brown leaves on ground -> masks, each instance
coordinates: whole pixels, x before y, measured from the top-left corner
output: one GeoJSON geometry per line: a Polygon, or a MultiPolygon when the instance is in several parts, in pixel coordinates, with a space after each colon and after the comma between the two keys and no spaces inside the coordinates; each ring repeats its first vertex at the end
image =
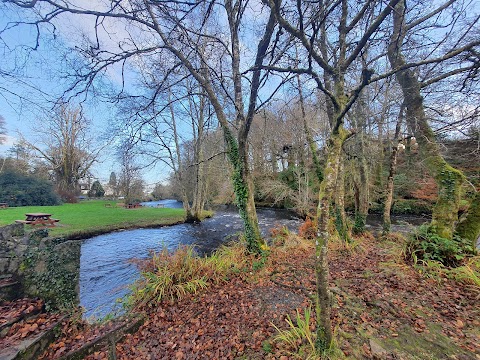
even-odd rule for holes
{"type": "Polygon", "coordinates": [[[48,349],[46,351],[38,360],[49,359],[53,359],[58,358],[79,349],[85,345],[94,341],[106,333],[125,324],[128,320],[124,319],[120,319],[115,321],[111,321],[99,324],[89,324],[83,321],[78,316],[81,314],[76,314],[76,316],[67,320],[62,323],[62,336],[55,342],[49,345],[48,349]]]}
{"type": "Polygon", "coordinates": [[[4,302],[0,305],[0,325],[13,321],[16,319],[27,316],[34,313],[39,312],[43,309],[44,304],[42,300],[36,299],[19,299],[14,301],[4,302]]]}
{"type": "Polygon", "coordinates": [[[55,324],[61,316],[58,314],[39,313],[43,310],[44,305],[43,301],[36,299],[20,299],[12,302],[5,302],[0,305],[0,324],[3,327],[0,338],[0,349],[4,349],[18,344],[22,341],[38,335],[55,324]]]}
{"type": "MultiPolygon", "coordinates": [[[[393,344],[392,339],[401,335],[417,347],[421,343],[421,339],[434,345],[448,340],[451,348],[458,347],[464,359],[475,359],[480,350],[479,345],[480,308],[478,304],[478,293],[462,285],[444,278],[440,282],[422,277],[419,272],[404,263],[400,256],[396,256],[391,246],[398,252],[400,248],[396,245],[380,242],[373,239],[366,240],[362,239],[362,252],[356,252],[347,256],[339,251],[331,253],[330,266],[332,282],[338,286],[333,289],[340,307],[337,320],[342,332],[363,336],[353,338],[357,343],[352,346],[359,346],[358,341],[364,341],[364,346],[368,337],[383,339],[385,344],[393,344]],[[416,338],[416,343],[412,341],[411,337],[416,338]]],[[[353,355],[350,342],[347,335],[341,346],[347,355],[353,355]]],[[[435,358],[451,358],[445,353],[444,357],[438,354],[429,354],[435,358]]],[[[424,358],[421,353],[410,353],[409,357],[416,355],[419,359],[424,358]]]]}

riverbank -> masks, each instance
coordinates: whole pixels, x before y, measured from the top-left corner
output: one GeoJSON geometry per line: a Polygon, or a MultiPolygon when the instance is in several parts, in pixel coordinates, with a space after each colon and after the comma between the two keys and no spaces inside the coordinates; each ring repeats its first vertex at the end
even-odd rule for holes
{"type": "MultiPolygon", "coordinates": [[[[52,217],[60,220],[55,227],[49,229],[49,235],[53,237],[63,237],[67,239],[84,239],[98,235],[120,230],[139,228],[151,228],[182,223],[185,219],[185,213],[183,209],[162,208],[150,207],[143,207],[132,209],[128,209],[116,205],[116,202],[98,200],[80,201],[75,204],[65,204],[57,206],[42,206],[12,207],[0,210],[0,226],[7,225],[15,222],[15,220],[25,220],[25,213],[32,213],[39,212],[52,214],[52,217]]],[[[26,225],[27,229],[31,226],[26,225]]]]}
{"type": "MultiPolygon", "coordinates": [[[[447,278],[444,274],[423,268],[414,268],[402,259],[403,238],[378,239],[369,236],[356,239],[348,246],[337,243],[331,243],[330,256],[331,275],[330,287],[334,297],[332,320],[335,329],[336,355],[329,358],[368,359],[478,359],[480,338],[480,310],[477,305],[479,288],[447,278]]],[[[265,260],[252,258],[247,263],[247,267],[229,276],[222,281],[173,303],[168,301],[143,307],[146,321],[135,334],[127,335],[115,344],[116,359],[147,359],[158,358],[181,359],[275,359],[306,358],[309,348],[308,340],[295,338],[289,343],[283,342],[275,326],[284,331],[290,328],[285,320],[289,317],[295,321],[298,311],[302,320],[305,309],[311,308],[311,298],[315,291],[314,260],[313,244],[279,230],[276,234],[279,240],[265,260]]],[[[62,336],[52,344],[43,358],[54,359],[91,341],[91,334],[100,331],[93,325],[65,322],[62,336]]],[[[109,348],[98,349],[86,359],[108,359],[109,348]]],[[[315,321],[312,316],[310,328],[315,321]]]]}

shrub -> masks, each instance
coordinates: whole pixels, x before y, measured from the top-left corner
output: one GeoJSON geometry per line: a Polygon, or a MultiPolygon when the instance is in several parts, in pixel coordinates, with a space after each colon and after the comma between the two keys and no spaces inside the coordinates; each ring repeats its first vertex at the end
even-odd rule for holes
{"type": "Polygon", "coordinates": [[[393,205],[392,213],[397,214],[411,214],[416,215],[427,214],[431,214],[433,206],[432,204],[428,202],[423,200],[409,199],[396,199],[393,205]]]}
{"type": "Polygon", "coordinates": [[[0,202],[6,202],[10,206],[37,206],[58,205],[60,200],[53,190],[53,185],[49,182],[43,179],[15,172],[10,171],[0,174],[0,202]]]}
{"type": "Polygon", "coordinates": [[[58,189],[57,192],[58,194],[64,202],[69,203],[78,203],[79,199],[78,194],[78,192],[68,190],[64,190],[58,189]]]}
{"type": "Polygon", "coordinates": [[[93,183],[90,190],[88,192],[88,196],[91,197],[103,197],[105,193],[105,191],[101,184],[98,180],[97,180],[93,182],[93,183]]]}
{"type": "Polygon", "coordinates": [[[415,263],[419,261],[437,261],[446,266],[458,266],[463,259],[468,255],[472,254],[476,251],[471,245],[469,241],[456,236],[451,240],[439,237],[429,225],[424,225],[419,227],[417,231],[407,243],[406,256],[412,259],[415,263]]]}
{"type": "Polygon", "coordinates": [[[299,231],[298,232],[299,236],[303,237],[307,239],[315,239],[317,235],[317,225],[315,221],[314,221],[309,217],[307,217],[303,224],[299,227],[299,231]]]}

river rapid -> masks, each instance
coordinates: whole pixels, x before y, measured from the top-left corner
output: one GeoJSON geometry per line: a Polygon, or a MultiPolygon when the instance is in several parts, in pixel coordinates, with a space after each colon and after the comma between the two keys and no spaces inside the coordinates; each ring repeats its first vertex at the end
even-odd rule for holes
{"type": "MultiPolygon", "coordinates": [[[[158,251],[164,248],[174,250],[180,245],[194,245],[200,255],[208,254],[237,234],[242,231],[242,223],[237,211],[234,207],[220,207],[215,212],[215,216],[198,224],[182,224],[157,228],[139,229],[113,232],[88,239],[82,241],[80,265],[80,305],[85,308],[84,316],[89,319],[99,319],[110,313],[119,315],[123,310],[117,299],[124,297],[128,292],[128,285],[132,284],[139,276],[138,268],[130,260],[147,258],[151,250],[158,251]]],[[[257,211],[262,235],[268,237],[271,229],[285,226],[290,230],[296,232],[303,221],[287,210],[264,208],[259,208],[257,211]]],[[[426,219],[421,218],[413,219],[409,217],[404,219],[396,217],[393,221],[393,231],[408,231],[411,225],[404,221],[419,223],[426,219]]],[[[164,201],[144,203],[145,206],[183,207],[181,203],[174,200],[162,200],[164,201]]],[[[370,227],[377,228],[381,219],[371,215],[368,222],[370,227]]]]}

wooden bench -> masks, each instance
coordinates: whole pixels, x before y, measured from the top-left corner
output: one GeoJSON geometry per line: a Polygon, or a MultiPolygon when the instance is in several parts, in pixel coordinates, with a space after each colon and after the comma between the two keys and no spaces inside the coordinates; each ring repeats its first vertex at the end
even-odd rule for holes
{"type": "Polygon", "coordinates": [[[113,204],[107,203],[103,205],[107,208],[111,208],[113,206],[111,205],[113,204]]]}
{"type": "Polygon", "coordinates": [[[117,205],[116,203],[117,207],[125,207],[125,203],[117,203],[117,205]]]}
{"type": "Polygon", "coordinates": [[[4,209],[8,208],[8,203],[0,203],[0,209],[4,209]]]}
{"type": "Polygon", "coordinates": [[[21,220],[15,220],[16,223],[31,224],[32,222],[33,221],[21,220]]]}

